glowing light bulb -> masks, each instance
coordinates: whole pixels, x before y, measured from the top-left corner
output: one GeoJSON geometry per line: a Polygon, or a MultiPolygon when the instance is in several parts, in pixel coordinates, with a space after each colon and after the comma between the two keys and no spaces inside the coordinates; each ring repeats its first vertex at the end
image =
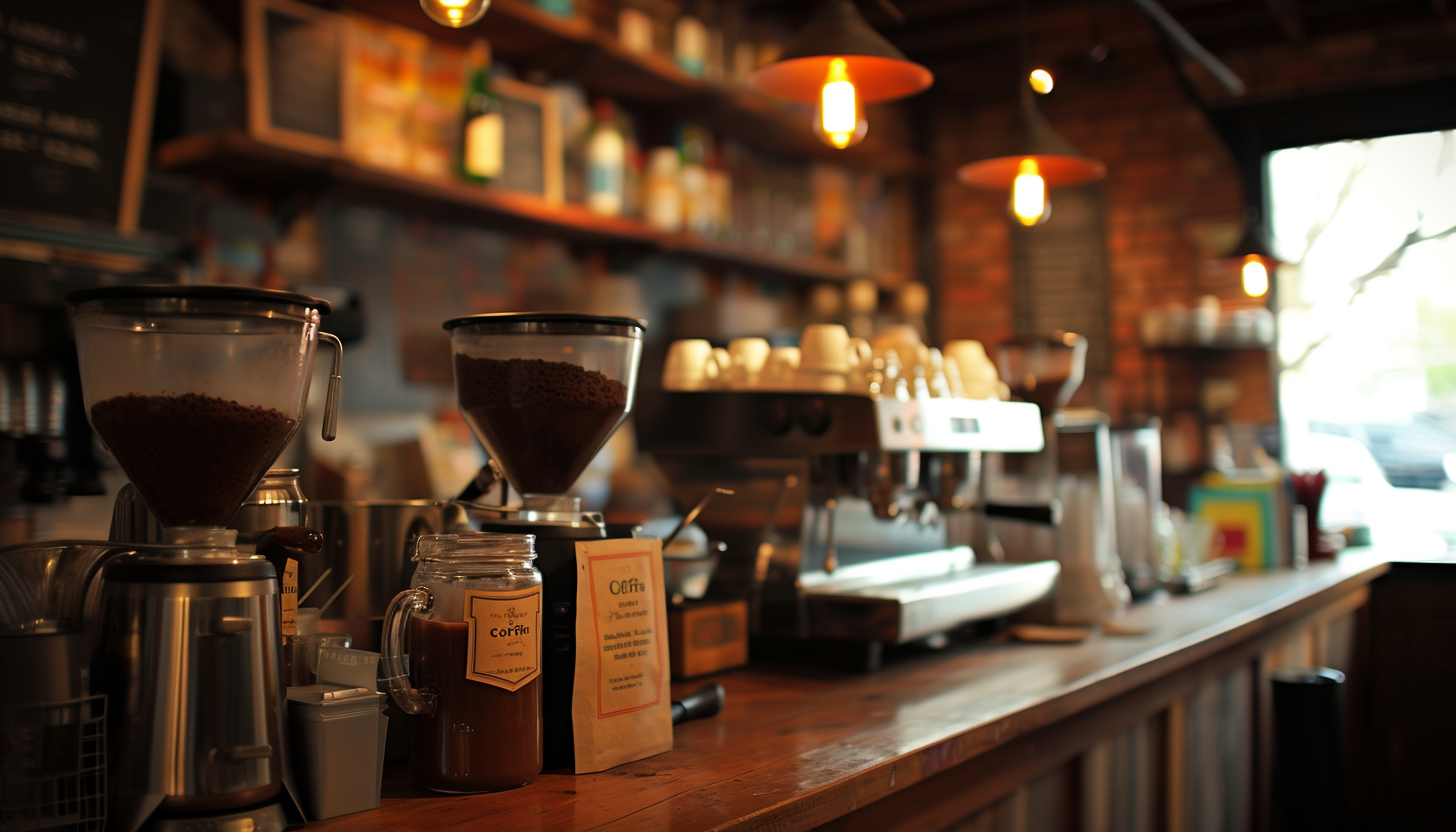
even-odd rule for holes
{"type": "Polygon", "coordinates": [[[1050,72],[1044,69],[1039,68],[1031,71],[1029,78],[1029,82],[1033,90],[1038,93],[1044,95],[1050,93],[1054,87],[1054,80],[1050,72]]]}
{"type": "Polygon", "coordinates": [[[460,28],[475,23],[483,16],[489,5],[489,0],[420,0],[421,7],[433,22],[452,28],[460,28]]]}
{"type": "Polygon", "coordinates": [[[1009,206],[1009,210],[1013,218],[1022,225],[1033,226],[1046,221],[1050,214],[1050,207],[1045,180],[1040,174],[1039,167],[1035,159],[1027,158],[1020,161],[1017,175],[1013,182],[1009,206]]]}
{"type": "Polygon", "coordinates": [[[1249,254],[1244,259],[1241,272],[1243,289],[1249,297],[1263,297],[1269,289],[1269,276],[1267,267],[1259,256],[1255,254],[1249,254]]]}
{"type": "Polygon", "coordinates": [[[836,148],[843,149],[859,143],[867,133],[867,124],[858,92],[848,73],[847,62],[841,58],[834,58],[830,61],[824,84],[821,89],[814,118],[815,134],[825,143],[836,148]]]}

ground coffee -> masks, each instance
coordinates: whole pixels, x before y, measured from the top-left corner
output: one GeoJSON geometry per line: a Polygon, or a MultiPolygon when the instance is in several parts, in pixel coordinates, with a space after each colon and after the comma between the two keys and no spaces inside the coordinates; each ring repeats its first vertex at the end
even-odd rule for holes
{"type": "Polygon", "coordinates": [[[627,408],[626,384],[602,373],[569,363],[531,359],[489,359],[457,355],[455,365],[459,405],[515,489],[525,494],[561,494],[568,490],[621,420],[627,408]]]}
{"type": "Polygon", "coordinates": [[[91,423],[163,526],[221,526],[229,522],[256,483],[274,462],[295,430],[295,422],[280,411],[195,393],[175,395],[126,394],[97,403],[91,407],[91,423]]]}

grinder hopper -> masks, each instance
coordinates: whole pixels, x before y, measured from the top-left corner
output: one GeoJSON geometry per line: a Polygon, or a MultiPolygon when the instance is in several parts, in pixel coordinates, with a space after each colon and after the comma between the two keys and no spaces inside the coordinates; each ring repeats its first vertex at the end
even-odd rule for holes
{"type": "Polygon", "coordinates": [[[632,409],[645,323],[637,319],[561,313],[508,313],[467,316],[443,324],[450,331],[459,404],[465,419],[509,483],[522,494],[526,507],[552,510],[632,409]]]}
{"type": "Polygon", "coordinates": [[[336,350],[325,416],[324,439],[334,438],[341,346],[334,336],[318,332],[320,315],[331,311],[327,301],[300,294],[235,286],[111,286],[74,293],[67,299],[72,305],[87,418],[157,518],[175,539],[179,528],[220,527],[229,521],[298,429],[307,395],[318,339],[326,339],[336,350]]]}

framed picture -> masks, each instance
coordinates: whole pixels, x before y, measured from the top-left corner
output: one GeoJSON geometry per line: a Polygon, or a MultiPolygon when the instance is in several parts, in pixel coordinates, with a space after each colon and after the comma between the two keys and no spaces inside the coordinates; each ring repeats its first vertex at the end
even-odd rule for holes
{"type": "Polygon", "coordinates": [[[248,129],[255,138],[280,146],[314,154],[336,156],[342,153],[341,75],[343,40],[343,20],[339,15],[292,0],[247,0],[244,11],[244,59],[248,85],[248,129]]]}
{"type": "Polygon", "coordinates": [[[506,78],[492,78],[491,88],[501,102],[504,133],[504,162],[502,175],[492,183],[492,187],[530,193],[541,197],[551,204],[559,204],[563,198],[562,159],[562,146],[557,98],[553,92],[545,88],[506,78]]]}

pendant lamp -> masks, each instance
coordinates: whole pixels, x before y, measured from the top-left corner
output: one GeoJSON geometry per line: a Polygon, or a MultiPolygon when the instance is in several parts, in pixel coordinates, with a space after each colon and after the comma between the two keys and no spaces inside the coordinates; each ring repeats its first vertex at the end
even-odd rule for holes
{"type": "Polygon", "coordinates": [[[905,97],[925,90],[934,82],[930,70],[908,59],[900,50],[869,26],[851,0],[825,0],[807,25],[788,42],[780,59],[754,71],[748,78],[749,86],[778,99],[816,105],[814,124],[816,135],[827,144],[842,149],[862,141],[868,127],[862,105],[905,97]]]}
{"type": "Polygon", "coordinates": [[[1035,103],[1029,73],[1025,71],[1027,64],[1029,22],[1025,2],[1022,7],[1021,60],[1023,70],[1020,74],[1017,124],[1005,139],[997,155],[963,165],[958,171],[960,181],[973,187],[1009,192],[1008,211],[1017,222],[1029,226],[1044,223],[1050,214],[1049,188],[1079,185],[1099,180],[1106,175],[1106,164],[1090,158],[1053,130],[1035,103]]]}
{"type": "Polygon", "coordinates": [[[1235,262],[1240,270],[1242,287],[1246,295],[1253,298],[1263,297],[1269,291],[1272,272],[1281,263],[1272,253],[1258,209],[1248,208],[1245,214],[1246,231],[1226,259],[1235,262]]]}

